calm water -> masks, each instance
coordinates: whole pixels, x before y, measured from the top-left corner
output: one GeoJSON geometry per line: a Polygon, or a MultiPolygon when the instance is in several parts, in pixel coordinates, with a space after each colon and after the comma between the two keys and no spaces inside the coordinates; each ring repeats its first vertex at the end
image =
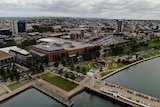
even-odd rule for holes
{"type": "MultiPolygon", "coordinates": [[[[44,94],[34,89],[30,89],[20,94],[15,97],[14,97],[7,101],[2,104],[0,104],[0,107],[65,107],[65,106],[52,99],[44,94]]],[[[107,100],[102,98],[86,92],[82,92],[82,93],[78,95],[71,99],[75,102],[74,103],[73,107],[123,107],[117,104],[115,104],[107,100]]]]}
{"type": "Polygon", "coordinates": [[[159,98],[160,98],[160,58],[155,58],[157,59],[154,59],[144,62],[141,63],[124,70],[106,79],[106,81],[107,81],[124,86],[137,91],[148,94],[149,95],[159,98]]]}

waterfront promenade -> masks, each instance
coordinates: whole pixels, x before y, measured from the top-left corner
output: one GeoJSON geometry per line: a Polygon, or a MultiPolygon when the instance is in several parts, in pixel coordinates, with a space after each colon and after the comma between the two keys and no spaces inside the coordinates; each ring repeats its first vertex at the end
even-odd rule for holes
{"type": "MultiPolygon", "coordinates": [[[[16,95],[26,89],[30,87],[33,87],[39,90],[49,96],[55,99],[63,104],[67,106],[71,106],[73,103],[70,99],[70,98],[84,90],[84,89],[92,91],[97,94],[114,100],[114,101],[123,103],[124,104],[135,107],[160,107],[160,100],[157,98],[151,97],[153,96],[146,95],[124,87],[116,85],[116,84],[109,83],[103,80],[104,78],[100,80],[93,79],[94,77],[85,76],[87,77],[81,82],[79,84],[76,88],[68,92],[65,91],[45,81],[41,79],[37,79],[19,88],[12,91],[13,90],[8,89],[8,87],[4,86],[4,84],[2,88],[6,90],[7,94],[1,95],[0,98],[0,102],[6,101],[9,98],[16,95]],[[94,84],[93,82],[94,80],[94,84]]],[[[107,75],[105,78],[114,74],[124,69],[139,63],[155,58],[156,57],[151,57],[153,58],[149,58],[142,60],[136,62],[128,65],[122,68],[117,70],[111,74],[107,75]]],[[[158,57],[160,56],[155,56],[158,57]]]]}
{"type": "Polygon", "coordinates": [[[116,70],[101,78],[101,80],[107,79],[106,78],[111,76],[125,69],[140,63],[145,61],[150,60],[155,58],[160,57],[160,55],[158,55],[148,58],[137,61],[127,65],[121,68],[117,69],[116,70]]]}

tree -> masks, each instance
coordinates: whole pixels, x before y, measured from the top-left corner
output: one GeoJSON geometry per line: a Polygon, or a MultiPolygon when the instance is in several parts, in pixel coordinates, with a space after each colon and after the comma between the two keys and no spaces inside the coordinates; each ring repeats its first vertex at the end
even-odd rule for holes
{"type": "Polygon", "coordinates": [[[69,76],[67,72],[65,75],[65,78],[68,78],[69,76]]]}
{"type": "Polygon", "coordinates": [[[70,78],[73,80],[75,79],[75,75],[72,73],[70,78]]]}
{"type": "Polygon", "coordinates": [[[72,63],[70,66],[71,70],[74,70],[74,65],[72,63]]]}
{"type": "Polygon", "coordinates": [[[7,69],[7,77],[10,78],[11,82],[12,81],[14,80],[14,76],[12,71],[8,68],[7,69]]]}
{"type": "Polygon", "coordinates": [[[76,63],[78,61],[77,57],[73,57],[73,61],[76,63]]]}
{"type": "Polygon", "coordinates": [[[66,65],[66,61],[64,60],[62,60],[62,65],[65,66],[66,65]]]}
{"type": "Polygon", "coordinates": [[[76,57],[80,56],[79,55],[78,51],[76,54],[76,57]]]}
{"type": "Polygon", "coordinates": [[[54,66],[57,67],[59,66],[59,61],[55,61],[57,62],[54,62],[54,66]]]}
{"type": "Polygon", "coordinates": [[[76,69],[78,72],[80,70],[80,66],[77,66],[76,69]]]}
{"type": "Polygon", "coordinates": [[[100,52],[98,51],[95,52],[96,57],[99,57],[100,56],[100,52]]]}
{"type": "Polygon", "coordinates": [[[112,54],[112,55],[116,55],[114,56],[118,55],[123,54],[124,50],[125,49],[121,46],[111,46],[112,54]]]}
{"type": "Polygon", "coordinates": [[[3,81],[6,81],[7,80],[7,76],[4,68],[1,68],[0,71],[2,78],[3,81]]]}
{"type": "Polygon", "coordinates": [[[15,77],[18,82],[20,78],[20,73],[18,71],[15,73],[15,77]]]}
{"type": "Polygon", "coordinates": [[[12,67],[12,72],[14,77],[15,77],[18,82],[20,78],[20,74],[17,69],[15,65],[15,63],[12,67]]]}
{"type": "Polygon", "coordinates": [[[100,72],[104,71],[103,70],[102,66],[101,65],[100,72]]]}
{"type": "Polygon", "coordinates": [[[30,70],[31,70],[34,75],[36,72],[35,67],[33,66],[31,66],[30,70]]]}
{"type": "Polygon", "coordinates": [[[59,70],[58,73],[60,75],[63,73],[62,70],[59,70]]]}
{"type": "Polygon", "coordinates": [[[41,62],[40,67],[41,72],[44,72],[44,68],[42,63],[41,62]]]}
{"type": "Polygon", "coordinates": [[[86,68],[84,67],[83,66],[82,71],[83,74],[86,73],[86,68]]]}

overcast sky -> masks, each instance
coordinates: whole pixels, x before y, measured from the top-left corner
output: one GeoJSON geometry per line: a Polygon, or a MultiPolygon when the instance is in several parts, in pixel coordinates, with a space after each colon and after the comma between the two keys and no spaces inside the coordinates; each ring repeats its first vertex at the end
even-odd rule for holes
{"type": "Polygon", "coordinates": [[[33,17],[40,16],[56,16],[83,17],[91,17],[104,18],[108,18],[113,19],[111,18],[122,19],[160,19],[160,0],[0,0],[0,16],[3,17],[9,17],[7,16],[14,17],[30,17],[35,16],[33,17]]]}

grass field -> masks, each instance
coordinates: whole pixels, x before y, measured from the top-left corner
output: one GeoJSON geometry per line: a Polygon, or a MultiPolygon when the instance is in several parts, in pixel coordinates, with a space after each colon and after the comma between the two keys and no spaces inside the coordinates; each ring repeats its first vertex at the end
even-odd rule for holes
{"type": "Polygon", "coordinates": [[[127,54],[132,51],[132,50],[131,46],[127,46],[125,47],[124,48],[124,53],[127,54]]]}
{"type": "Polygon", "coordinates": [[[160,51],[158,51],[153,53],[147,54],[142,56],[142,58],[148,58],[158,55],[160,55],[160,51]]]}
{"type": "Polygon", "coordinates": [[[66,91],[70,91],[79,85],[77,84],[72,82],[57,76],[51,73],[44,73],[46,74],[42,74],[41,77],[42,79],[50,83],[51,84],[56,86],[66,91]]]}
{"type": "Polygon", "coordinates": [[[110,70],[112,71],[104,72],[100,73],[100,76],[103,77],[109,74],[115,70],[110,70]]]}
{"type": "Polygon", "coordinates": [[[31,81],[33,80],[30,79],[26,79],[12,84],[9,84],[8,87],[12,90],[16,89],[30,82],[31,81]]]}
{"type": "Polygon", "coordinates": [[[90,64],[93,62],[84,62],[86,63],[77,64],[74,69],[74,71],[78,72],[79,73],[83,73],[81,74],[86,75],[87,72],[91,69],[92,69],[92,65],[90,64]],[[75,68],[78,66],[81,68],[79,70],[75,68]],[[85,68],[85,71],[83,71],[83,68],[85,68]]]}
{"type": "Polygon", "coordinates": [[[116,69],[120,68],[125,66],[127,64],[119,63],[110,58],[105,58],[106,61],[108,65],[109,70],[116,69]]]}

